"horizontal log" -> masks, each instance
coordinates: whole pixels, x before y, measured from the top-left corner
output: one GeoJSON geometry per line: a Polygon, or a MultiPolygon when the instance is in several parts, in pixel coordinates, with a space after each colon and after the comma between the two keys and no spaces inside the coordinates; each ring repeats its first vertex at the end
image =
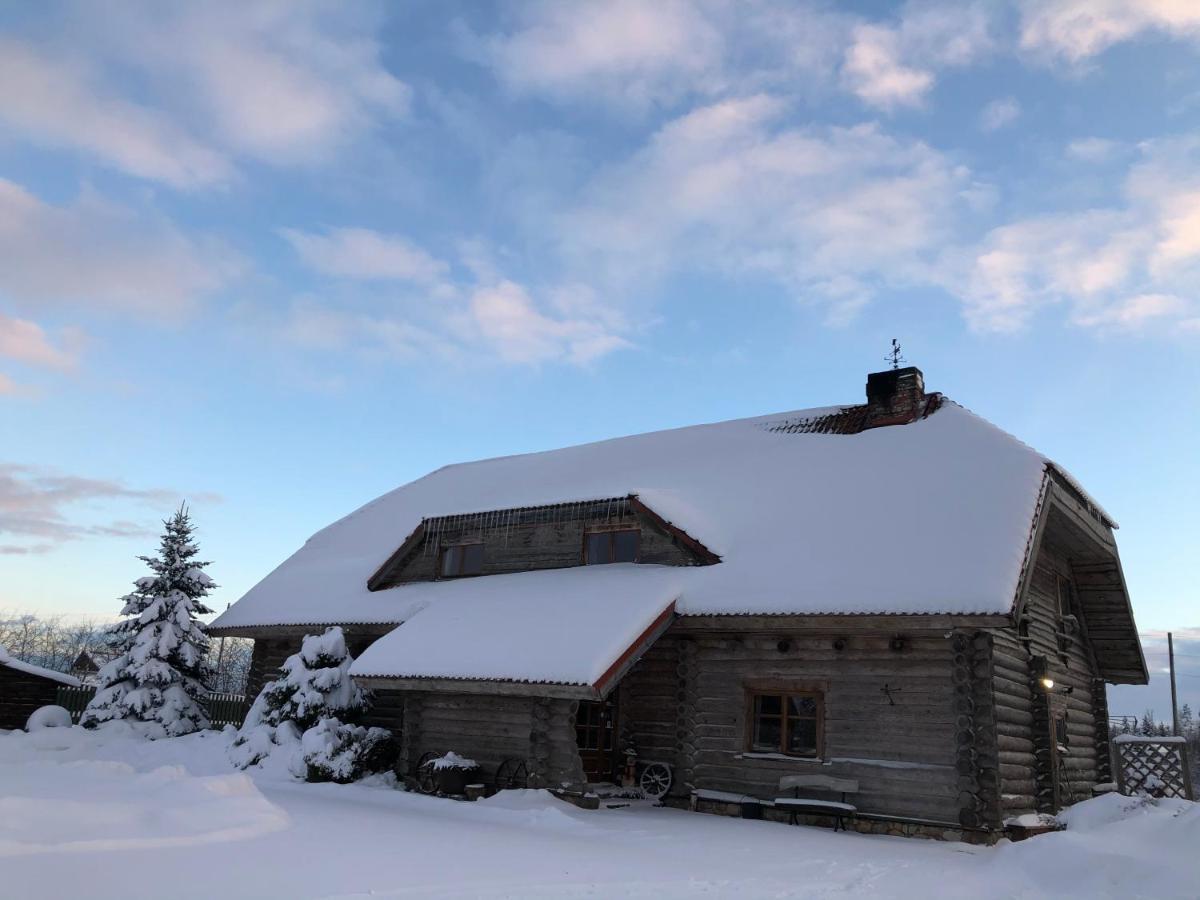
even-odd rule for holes
{"type": "Polygon", "coordinates": [[[1034,743],[1030,738],[1016,737],[1010,735],[996,734],[996,746],[1001,753],[1007,752],[1032,753],[1034,749],[1034,743]]]}
{"type": "Polygon", "coordinates": [[[1031,711],[998,706],[995,707],[994,714],[997,723],[1005,723],[1023,726],[1029,728],[1033,725],[1034,717],[1031,711]]]}

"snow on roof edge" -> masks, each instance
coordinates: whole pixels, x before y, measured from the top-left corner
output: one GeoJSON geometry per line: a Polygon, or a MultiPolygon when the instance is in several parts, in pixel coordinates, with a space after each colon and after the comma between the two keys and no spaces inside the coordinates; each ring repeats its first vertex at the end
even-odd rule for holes
{"type": "Polygon", "coordinates": [[[1052,469],[1058,474],[1091,505],[1099,516],[1114,530],[1119,529],[1119,525],[1096,498],[1085,489],[1080,481],[1065,467],[1019,438],[962,404],[943,394],[943,402],[951,403],[1007,437],[1023,446],[1044,460],[1046,466],[1052,469]]]}
{"type": "Polygon", "coordinates": [[[80,687],[83,682],[71,675],[14,659],[4,647],[0,646],[0,665],[14,670],[44,678],[75,687],[80,687]]]}
{"type": "Polygon", "coordinates": [[[482,683],[544,685],[557,685],[573,687],[592,687],[589,683],[582,681],[568,681],[548,679],[514,678],[504,678],[492,676],[472,676],[432,675],[416,673],[398,673],[352,674],[354,678],[366,680],[373,679],[416,679],[430,681],[445,681],[469,683],[477,682],[482,683]]]}
{"type": "Polygon", "coordinates": [[[222,625],[216,624],[220,616],[207,626],[206,631],[210,633],[220,631],[251,629],[305,627],[315,627],[324,628],[336,625],[347,626],[376,625],[388,625],[397,626],[403,624],[404,619],[389,618],[385,619],[366,619],[359,617],[351,619],[342,618],[332,619],[311,619],[300,621],[284,621],[267,623],[222,625]]]}

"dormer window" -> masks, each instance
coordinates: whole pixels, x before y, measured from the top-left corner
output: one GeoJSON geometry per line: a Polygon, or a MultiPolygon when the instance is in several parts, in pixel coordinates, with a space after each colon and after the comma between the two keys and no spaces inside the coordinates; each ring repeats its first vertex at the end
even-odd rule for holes
{"type": "Polygon", "coordinates": [[[616,563],[631,563],[637,561],[640,538],[640,530],[628,528],[590,532],[585,535],[584,564],[589,565],[616,563]]]}
{"type": "Polygon", "coordinates": [[[482,574],[483,558],[483,543],[472,543],[443,547],[441,554],[441,562],[439,573],[441,578],[455,578],[482,574]]]}

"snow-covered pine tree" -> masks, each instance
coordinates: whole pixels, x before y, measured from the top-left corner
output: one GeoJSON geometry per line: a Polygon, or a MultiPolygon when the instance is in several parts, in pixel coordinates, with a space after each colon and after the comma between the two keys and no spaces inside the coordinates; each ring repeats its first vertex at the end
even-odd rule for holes
{"type": "Polygon", "coordinates": [[[1144,713],[1138,728],[1138,734],[1145,736],[1154,736],[1156,732],[1157,727],[1152,710],[1147,709],[1144,713]]]}
{"type": "Polygon", "coordinates": [[[303,638],[300,651],[287,658],[281,667],[279,679],[265,685],[260,695],[262,700],[261,721],[271,727],[290,720],[302,732],[316,724],[321,718],[334,717],[351,722],[368,707],[368,699],[364,692],[350,677],[349,670],[354,658],[349,653],[341,627],[333,626],[320,635],[308,635],[303,638]]]}
{"type": "Polygon", "coordinates": [[[196,560],[198,549],[186,505],[165,522],[158,557],[139,557],[154,574],[135,580],[135,591],[125,596],[122,614],[128,618],[112,627],[117,655],[99,671],[97,676],[100,686],[80,720],[86,728],[109,721],[121,719],[159,724],[164,734],[177,737],[209,726],[203,703],[209,667],[205,660],[209,641],[196,617],[212,611],[201,601],[215,585],[203,570],[209,563],[196,560]]]}
{"type": "Polygon", "coordinates": [[[385,768],[394,752],[389,732],[379,728],[364,728],[353,724],[369,707],[369,697],[348,674],[354,658],[349,654],[341,628],[333,625],[322,634],[305,636],[299,652],[288,657],[280,669],[280,676],[262,687],[230,749],[230,760],[241,769],[257,765],[283,747],[289,747],[288,769],[295,775],[313,780],[353,781],[369,772],[385,768]]]}

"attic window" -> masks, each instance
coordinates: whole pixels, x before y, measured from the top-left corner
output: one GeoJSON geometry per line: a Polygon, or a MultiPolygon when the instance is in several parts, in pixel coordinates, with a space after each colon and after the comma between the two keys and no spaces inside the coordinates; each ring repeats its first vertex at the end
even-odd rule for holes
{"type": "Polygon", "coordinates": [[[637,561],[641,532],[637,529],[620,529],[592,532],[585,534],[584,561],[586,565],[617,563],[632,563],[637,561]]]}
{"type": "Polygon", "coordinates": [[[483,543],[478,543],[445,546],[442,551],[439,572],[441,578],[453,578],[477,575],[482,574],[483,554],[483,543]]]}

